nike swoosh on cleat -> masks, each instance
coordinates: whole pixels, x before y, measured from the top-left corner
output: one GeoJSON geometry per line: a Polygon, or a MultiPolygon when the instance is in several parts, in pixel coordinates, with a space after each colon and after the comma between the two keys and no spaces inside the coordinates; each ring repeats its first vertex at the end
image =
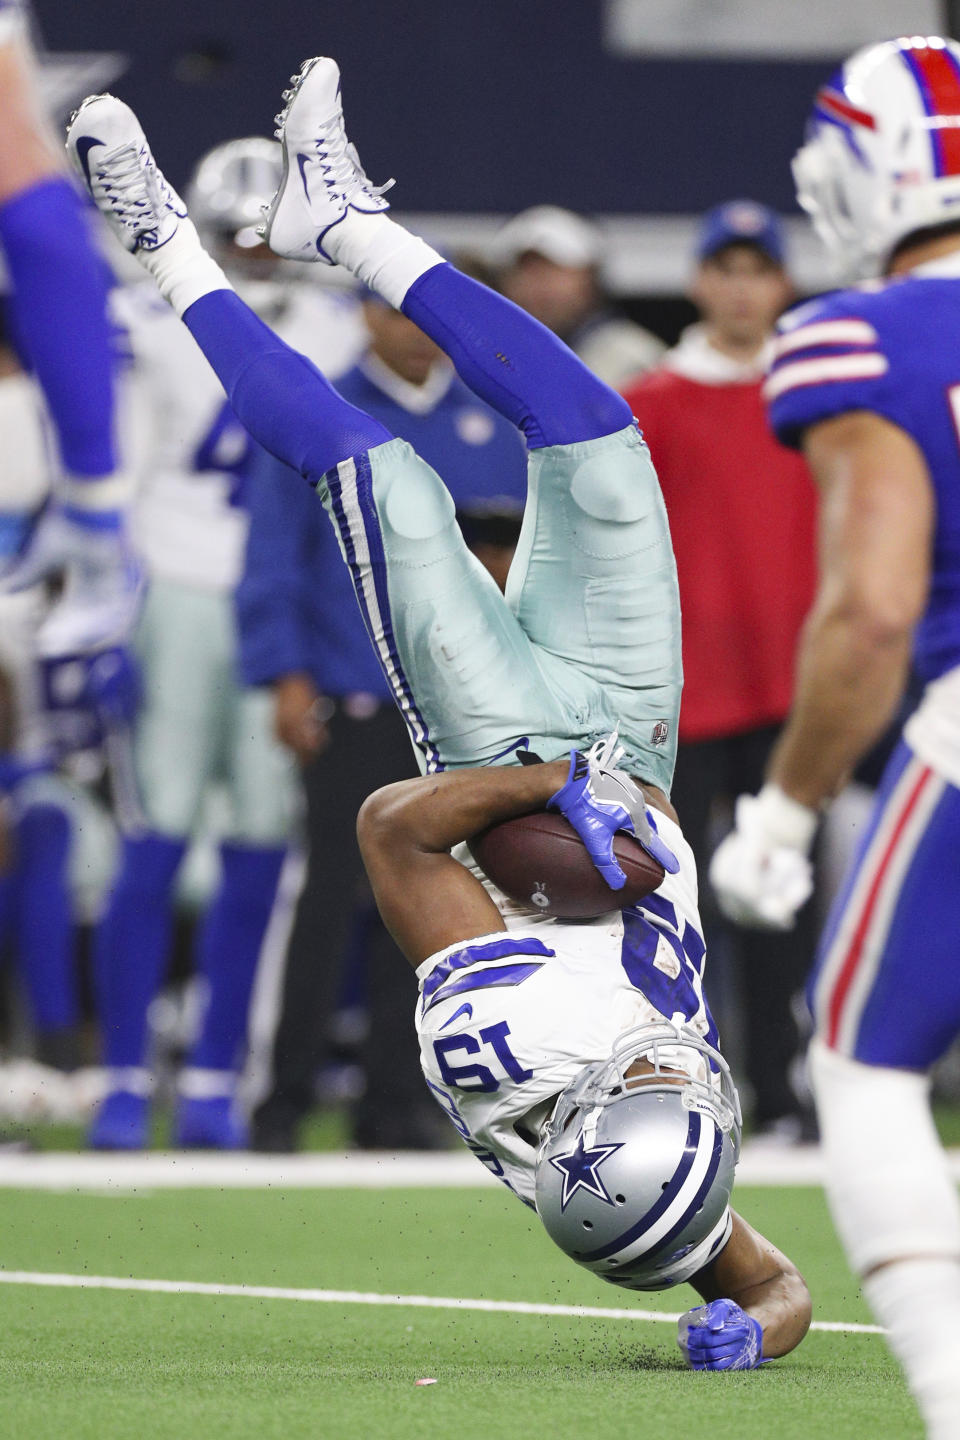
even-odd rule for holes
{"type": "Polygon", "coordinates": [[[76,149],[88,184],[92,189],[92,179],[90,171],[89,152],[94,146],[103,145],[103,141],[91,136],[81,136],[76,143],[76,149]]]}
{"type": "Polygon", "coordinates": [[[310,162],[311,157],[298,152],[297,157],[298,166],[306,198],[310,199],[305,170],[305,166],[310,162]]]}
{"type": "Polygon", "coordinates": [[[473,1015],[472,1006],[469,1002],[461,1006],[440,1029],[447,1029],[456,1019],[465,1014],[471,1020],[473,1015]]]}

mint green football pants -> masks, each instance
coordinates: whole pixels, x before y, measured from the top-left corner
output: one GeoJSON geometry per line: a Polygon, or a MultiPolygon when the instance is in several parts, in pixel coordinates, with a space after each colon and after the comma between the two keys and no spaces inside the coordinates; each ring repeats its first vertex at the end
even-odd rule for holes
{"type": "Polygon", "coordinates": [[[269,689],[244,688],[236,679],[237,647],[232,596],[168,580],[152,579],[134,640],[141,671],[142,703],[134,726],[133,753],[140,805],[149,828],[170,838],[186,839],[196,831],[210,787],[223,785],[229,801],[229,832],[224,838],[251,845],[280,846],[287,844],[297,815],[298,787],[295,763],[272,733],[272,694],[269,689]]]}
{"type": "Polygon", "coordinates": [[[522,748],[551,761],[574,747],[583,749],[618,726],[628,770],[670,792],[681,687],[680,613],[675,564],[663,500],[648,449],[634,425],[603,438],[529,452],[528,496],[520,539],[504,596],[466,546],[455,521],[453,500],[437,474],[402,440],[394,439],[341,463],[326,475],[318,490],[336,528],[362,612],[424,772],[512,761],[522,748]]]}

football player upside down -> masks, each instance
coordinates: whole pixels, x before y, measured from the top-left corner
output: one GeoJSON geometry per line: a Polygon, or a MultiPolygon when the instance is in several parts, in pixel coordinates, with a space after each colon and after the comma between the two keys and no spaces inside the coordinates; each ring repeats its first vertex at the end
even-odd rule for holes
{"type": "Polygon", "coordinates": [[[107,222],[155,279],[219,375],[238,417],[256,439],[315,486],[335,526],[370,635],[411,734],[424,775],[371,795],[358,819],[360,842],[381,913],[421,981],[416,1015],[426,1082],[471,1150],[538,1214],[560,1249],[605,1280],[639,1291],[691,1281],[705,1302],[680,1320],[680,1346],[693,1368],[744,1369],[793,1350],[809,1327],[810,1297],[796,1267],[729,1207],[742,1125],[737,1097],[701,987],[704,956],[693,859],[669,802],[681,681],[679,610],[674,562],[662,499],[647,449],[626,405],[536,321],[457,270],[386,215],[385,186],[371,185],[346,138],[335,62],[322,58],[305,62],[278,121],[286,174],[263,227],[272,249],[289,258],[343,265],[436,340],[476,392],[523,430],[529,449],[529,492],[521,537],[504,598],[463,544],[443,482],[406,444],[342,399],[307,360],[287,347],[243,304],[199,241],[180,199],[163,179],[132,111],[111,96],[91,97],[71,120],[67,145],[107,222]],[[665,867],[665,880],[643,903],[574,926],[509,903],[457,847],[491,824],[548,808],[567,816],[614,889],[624,880],[612,855],[612,834],[627,829],[665,867]]]}

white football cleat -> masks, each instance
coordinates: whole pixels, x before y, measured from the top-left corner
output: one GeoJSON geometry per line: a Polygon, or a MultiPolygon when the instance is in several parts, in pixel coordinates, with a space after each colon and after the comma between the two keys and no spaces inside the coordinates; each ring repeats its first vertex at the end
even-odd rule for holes
{"type": "Polygon", "coordinates": [[[354,146],[346,138],[340,95],[340,71],[334,59],[319,56],[305,61],[298,75],[292,77],[292,88],[284,93],[285,108],[276,118],[276,137],[283,145],[283,176],[279,190],[268,208],[260,233],[275,253],[285,258],[336,263],[323,247],[324,236],[352,210],[372,214],[390,209],[383,193],[395,183],[392,179],[379,187],[372,184],[361,166],[354,146]]]}
{"type": "Polygon", "coordinates": [[[66,148],[93,199],[124,247],[132,253],[155,250],[172,239],[187,214],[186,207],[156,165],[142,128],[130,107],[110,94],[89,96],[72,115],[67,131],[66,148]]]}

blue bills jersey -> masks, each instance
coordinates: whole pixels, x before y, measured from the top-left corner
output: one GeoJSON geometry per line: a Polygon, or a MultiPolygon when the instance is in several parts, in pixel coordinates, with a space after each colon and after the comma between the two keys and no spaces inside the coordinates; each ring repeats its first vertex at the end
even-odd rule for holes
{"type": "Polygon", "coordinates": [[[926,609],[914,635],[915,664],[920,677],[929,682],[960,664],[960,260],[952,255],[903,277],[825,296],[788,313],[780,322],[772,366],[764,391],[772,427],[781,441],[798,449],[808,426],[853,411],[872,411],[910,434],[924,455],[935,492],[936,512],[931,591],[926,609]]]}

